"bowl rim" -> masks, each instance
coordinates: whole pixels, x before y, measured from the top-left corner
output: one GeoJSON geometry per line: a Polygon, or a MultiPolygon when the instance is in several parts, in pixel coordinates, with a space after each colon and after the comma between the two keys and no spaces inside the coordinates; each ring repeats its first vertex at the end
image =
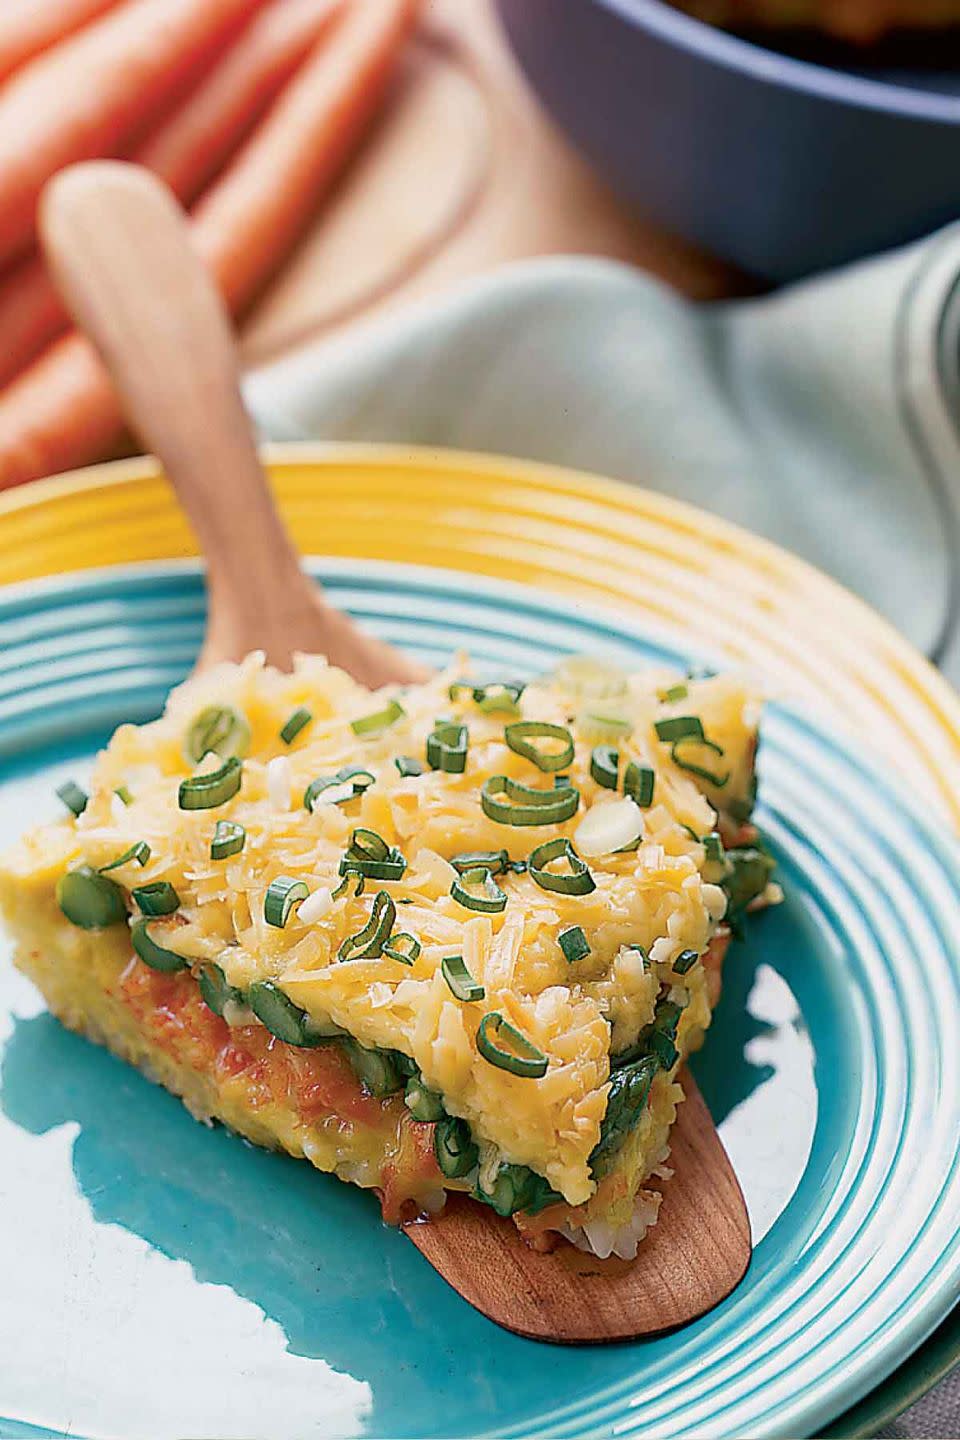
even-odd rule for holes
{"type": "Polygon", "coordinates": [[[678,48],[728,70],[742,73],[757,81],[849,106],[917,120],[960,126],[960,97],[867,77],[785,55],[725,31],[680,10],[666,0],[592,0],[597,5],[642,28],[678,48]]]}

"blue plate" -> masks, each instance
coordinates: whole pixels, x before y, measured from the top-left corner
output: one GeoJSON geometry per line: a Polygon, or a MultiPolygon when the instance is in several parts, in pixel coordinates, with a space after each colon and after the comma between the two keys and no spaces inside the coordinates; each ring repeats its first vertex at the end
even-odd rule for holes
{"type": "MultiPolygon", "coordinates": [[[[775,704],[765,718],[759,821],[776,853],[788,898],[731,951],[715,1027],[695,1069],[745,1189],[757,1240],[753,1263],[741,1288],[711,1315],[671,1336],[609,1348],[561,1350],[505,1334],[460,1301],[400,1233],[382,1226],[374,1199],[297,1163],[195,1125],[176,1100],[48,1018],[28,982],[0,964],[0,1415],[3,1436],[184,1436],[236,1440],[347,1436],[793,1435],[814,1433],[886,1375],[944,1316],[960,1287],[956,1197],[960,1124],[960,858],[956,845],[862,755],[798,711],[775,704]]],[[[13,588],[0,597],[0,840],[11,841],[26,823],[57,813],[53,785],[84,770],[117,721],[150,717],[193,661],[201,636],[204,597],[194,565],[112,571],[13,588]]],[[[514,586],[437,571],[346,560],[320,566],[335,602],[432,664],[465,645],[488,674],[533,675],[570,651],[604,651],[631,662],[708,663],[712,659],[605,613],[514,586]]]]}

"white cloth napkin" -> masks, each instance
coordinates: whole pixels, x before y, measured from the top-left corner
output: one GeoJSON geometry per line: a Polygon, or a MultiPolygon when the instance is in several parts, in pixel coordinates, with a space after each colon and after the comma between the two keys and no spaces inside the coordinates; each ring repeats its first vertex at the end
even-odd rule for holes
{"type": "Polygon", "coordinates": [[[960,226],[919,245],[758,300],[696,306],[635,269],[606,261],[564,257],[514,263],[442,297],[410,307],[251,375],[247,402],[269,437],[398,441],[498,452],[580,467],[688,500],[763,534],[819,565],[869,601],[960,683],[960,226]]]}

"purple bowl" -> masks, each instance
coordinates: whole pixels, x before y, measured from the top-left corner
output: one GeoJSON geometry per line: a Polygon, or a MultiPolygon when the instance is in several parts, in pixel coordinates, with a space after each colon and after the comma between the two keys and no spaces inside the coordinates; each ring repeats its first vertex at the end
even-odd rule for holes
{"type": "Polygon", "coordinates": [[[793,278],[914,239],[960,216],[960,72],[860,72],[790,57],[715,29],[657,0],[497,0],[507,35],[528,77],[557,121],[612,182],[659,225],[769,280],[793,278]]]}

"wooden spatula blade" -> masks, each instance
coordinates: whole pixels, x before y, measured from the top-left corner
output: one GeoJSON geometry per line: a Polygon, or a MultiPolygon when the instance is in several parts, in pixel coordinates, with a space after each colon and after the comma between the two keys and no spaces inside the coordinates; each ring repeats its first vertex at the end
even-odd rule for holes
{"type": "Polygon", "coordinates": [[[743,1195],[703,1099],[688,1072],[681,1079],[687,1097],[672,1133],[670,1165],[675,1174],[661,1184],[663,1197],[658,1224],[644,1237],[634,1261],[599,1260],[564,1243],[549,1254],[536,1252],[524,1242],[514,1224],[466,1197],[452,1197],[444,1213],[432,1221],[408,1225],[406,1233],[434,1268],[468,1302],[492,1321],[521,1336],[559,1343],[575,1344],[623,1341],[668,1330],[689,1322],[718,1305],[743,1280],[751,1255],[750,1226],[743,1195]]]}

